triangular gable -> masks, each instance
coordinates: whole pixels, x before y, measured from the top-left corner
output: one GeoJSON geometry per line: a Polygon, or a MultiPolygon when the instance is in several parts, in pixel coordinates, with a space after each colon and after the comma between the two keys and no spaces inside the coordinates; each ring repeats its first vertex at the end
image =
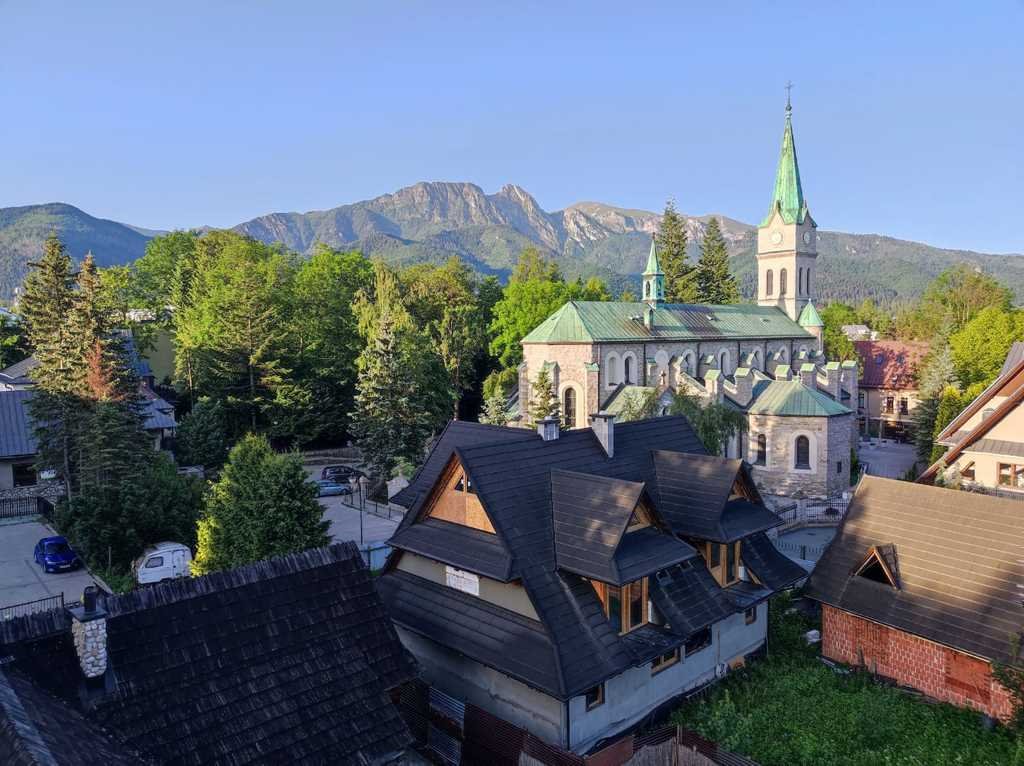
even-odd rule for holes
{"type": "Polygon", "coordinates": [[[854,575],[898,589],[900,588],[895,551],[895,546],[891,545],[875,546],[870,548],[865,558],[855,570],[854,575]]]}
{"type": "Polygon", "coordinates": [[[759,505],[764,505],[763,500],[751,475],[749,468],[746,463],[741,463],[737,471],[729,499],[739,497],[759,505]]]}
{"type": "Polygon", "coordinates": [[[495,535],[494,526],[475,489],[471,476],[457,455],[453,454],[428,495],[427,499],[419,513],[417,520],[432,518],[472,528],[495,535]]]}
{"type": "Polygon", "coordinates": [[[980,411],[997,395],[1011,395],[1024,386],[1024,357],[1001,374],[973,401],[958,414],[939,434],[935,440],[939,442],[945,442],[951,440],[964,424],[980,411]]]}

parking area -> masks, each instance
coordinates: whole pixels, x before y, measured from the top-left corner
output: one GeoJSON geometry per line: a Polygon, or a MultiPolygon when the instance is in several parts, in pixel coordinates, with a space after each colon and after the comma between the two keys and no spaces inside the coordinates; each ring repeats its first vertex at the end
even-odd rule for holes
{"type": "Polygon", "coordinates": [[[914,445],[885,440],[880,442],[876,440],[872,442],[862,441],[859,446],[858,458],[862,464],[867,464],[868,468],[867,472],[871,475],[892,478],[899,478],[915,465],[916,453],[914,445]]]}
{"type": "Polygon", "coordinates": [[[0,608],[47,598],[63,594],[66,603],[79,600],[85,587],[96,584],[88,572],[83,568],[63,573],[45,573],[33,560],[33,549],[38,540],[55,534],[50,528],[35,519],[16,522],[11,522],[0,525],[0,608]]]}
{"type": "MultiPolygon", "coordinates": [[[[326,496],[318,499],[325,509],[324,518],[330,522],[329,533],[335,542],[352,541],[363,544],[384,543],[391,537],[401,520],[397,515],[390,519],[366,512],[362,512],[346,504],[350,498],[343,496],[326,496]]],[[[308,464],[304,467],[312,480],[319,479],[324,466],[320,464],[308,464]]]]}

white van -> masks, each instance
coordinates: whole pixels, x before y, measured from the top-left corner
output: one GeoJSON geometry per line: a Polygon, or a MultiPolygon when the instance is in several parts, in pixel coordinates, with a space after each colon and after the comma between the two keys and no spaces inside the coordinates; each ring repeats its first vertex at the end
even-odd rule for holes
{"type": "Polygon", "coordinates": [[[192,557],[190,549],[183,544],[172,542],[161,542],[152,547],[146,549],[142,556],[136,561],[133,567],[136,581],[141,585],[156,583],[164,580],[190,576],[190,564],[192,557]]]}

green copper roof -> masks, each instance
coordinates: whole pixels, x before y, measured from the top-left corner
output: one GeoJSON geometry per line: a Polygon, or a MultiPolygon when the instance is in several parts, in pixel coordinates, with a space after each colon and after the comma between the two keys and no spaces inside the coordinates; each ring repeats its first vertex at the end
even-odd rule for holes
{"type": "Polygon", "coordinates": [[[758,382],[754,387],[752,402],[744,409],[751,414],[781,416],[832,416],[848,414],[852,411],[840,404],[819,390],[808,388],[798,380],[785,381],[775,380],[758,382]]]}
{"type": "Polygon", "coordinates": [[[656,248],[656,242],[652,237],[652,240],[647,263],[643,274],[644,276],[659,275],[663,275],[664,273],[661,268],[656,248]]]}
{"type": "Polygon", "coordinates": [[[634,385],[625,385],[613,393],[612,397],[603,408],[605,412],[618,416],[633,403],[639,404],[644,397],[656,392],[658,390],[654,387],[634,385]]]}
{"type": "Polygon", "coordinates": [[[523,339],[522,343],[587,343],[591,342],[673,340],[709,340],[769,338],[808,339],[811,335],[777,307],[743,304],[719,305],[659,304],[654,308],[654,322],[651,328],[644,327],[643,316],[647,304],[640,302],[597,302],[571,301],[564,305],[540,324],[523,339]]]}
{"type": "Polygon", "coordinates": [[[773,193],[768,213],[760,226],[767,226],[776,210],[780,210],[783,220],[788,224],[803,223],[808,213],[802,190],[791,121],[791,108],[787,103],[784,133],[773,193]]]}
{"type": "Polygon", "coordinates": [[[799,317],[798,322],[801,327],[823,327],[824,324],[811,300],[804,307],[799,317]]]}

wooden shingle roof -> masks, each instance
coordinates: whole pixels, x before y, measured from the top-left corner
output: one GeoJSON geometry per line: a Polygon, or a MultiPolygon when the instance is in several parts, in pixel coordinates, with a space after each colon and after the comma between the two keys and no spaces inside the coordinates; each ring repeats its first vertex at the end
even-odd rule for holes
{"type": "Polygon", "coordinates": [[[1024,521],[1019,502],[984,495],[866,476],[852,501],[847,516],[805,586],[805,593],[814,599],[865,618],[989,660],[1008,660],[1012,641],[1024,628],[1024,607],[1021,600],[1024,581],[1024,521]],[[888,566],[897,572],[897,588],[855,574],[872,549],[878,550],[888,566]]]}

